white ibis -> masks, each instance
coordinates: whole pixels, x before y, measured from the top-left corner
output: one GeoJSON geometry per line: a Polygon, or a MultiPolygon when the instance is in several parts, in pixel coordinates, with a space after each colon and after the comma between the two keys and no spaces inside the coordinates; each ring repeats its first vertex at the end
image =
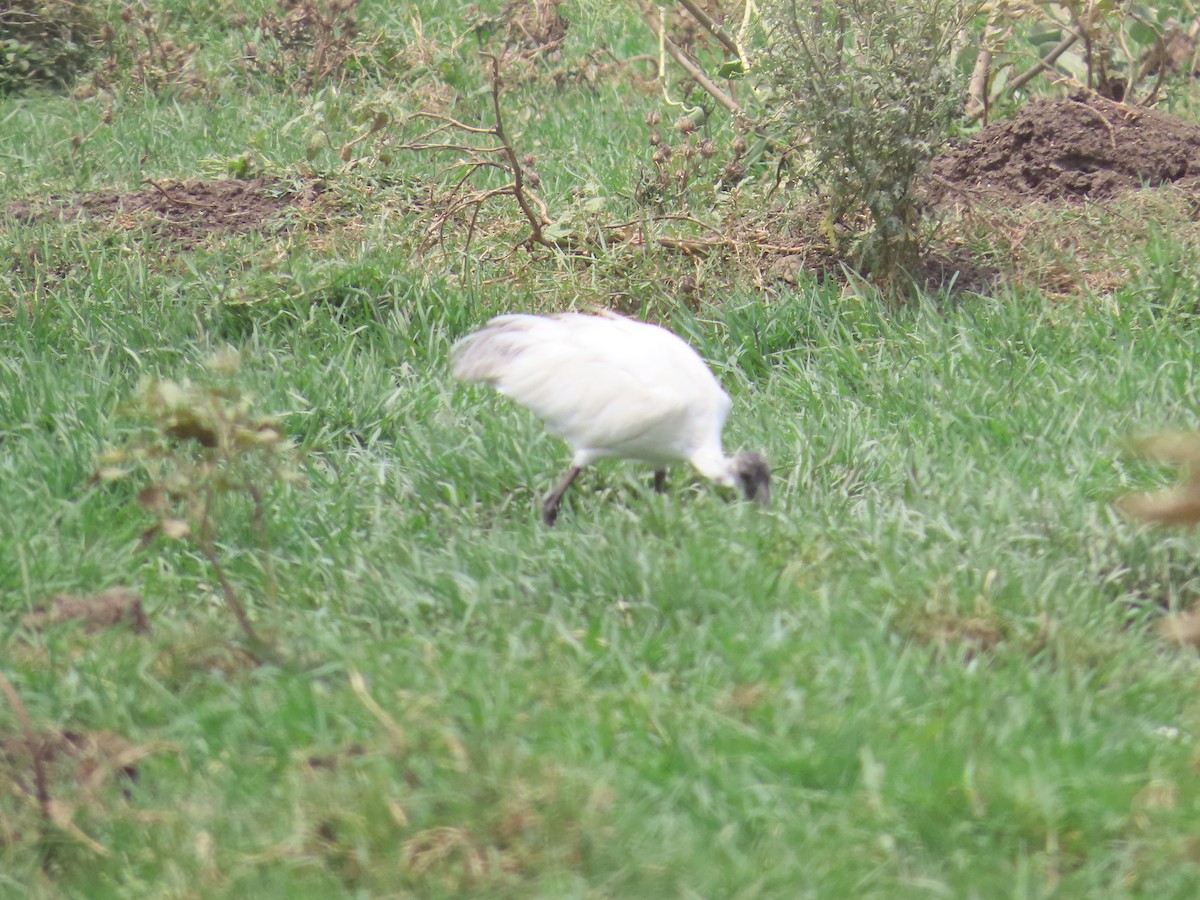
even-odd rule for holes
{"type": "Polygon", "coordinates": [[[548,316],[513,314],[493,318],[486,326],[456,343],[451,351],[452,372],[459,380],[490,385],[541,417],[550,432],[563,438],[575,452],[569,470],[543,503],[543,520],[553,526],[563,496],[583,468],[602,458],[621,458],[655,465],[655,490],[663,492],[666,464],[685,459],[704,476],[720,485],[739,488],[747,498],[769,504],[769,468],[761,453],[741,452],[729,458],[723,451],[721,433],[732,403],[696,350],[667,329],[610,314],[566,313],[548,316]]]}

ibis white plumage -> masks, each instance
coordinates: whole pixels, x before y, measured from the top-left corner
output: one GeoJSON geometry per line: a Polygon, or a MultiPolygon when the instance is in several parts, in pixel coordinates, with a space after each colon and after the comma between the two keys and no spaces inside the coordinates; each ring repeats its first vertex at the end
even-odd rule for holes
{"type": "Polygon", "coordinates": [[[739,488],[748,499],[769,503],[769,469],[763,455],[751,451],[725,456],[721,436],[732,402],[696,351],[674,333],[660,327],[611,314],[568,313],[546,316],[512,314],[495,317],[480,330],[460,340],[451,350],[452,373],[459,380],[490,385],[539,416],[550,432],[563,438],[575,453],[569,470],[543,503],[543,520],[554,525],[562,497],[583,468],[602,458],[620,458],[655,465],[655,489],[662,492],[667,463],[686,460],[704,476],[721,485],[739,488]]]}

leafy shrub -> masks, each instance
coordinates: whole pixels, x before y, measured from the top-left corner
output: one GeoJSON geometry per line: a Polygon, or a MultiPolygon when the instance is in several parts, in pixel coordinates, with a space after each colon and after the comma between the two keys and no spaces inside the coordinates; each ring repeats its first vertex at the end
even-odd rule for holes
{"type": "Polygon", "coordinates": [[[300,479],[292,465],[297,455],[272,418],[259,414],[235,380],[241,358],[227,350],[208,361],[209,376],[204,383],[174,382],[151,379],[143,383],[131,410],[146,422],[146,428],[123,448],[112,449],[102,454],[94,480],[107,483],[133,477],[142,482],[136,500],[156,521],[142,536],[146,545],[157,537],[186,541],[208,564],[219,585],[227,607],[234,615],[252,652],[262,659],[274,657],[274,651],[257,632],[248,605],[226,569],[230,545],[221,532],[240,513],[249,517],[269,595],[274,597],[276,586],[267,525],[274,508],[271,492],[300,479]]]}
{"type": "Polygon", "coordinates": [[[12,92],[36,83],[62,85],[70,82],[87,64],[100,30],[100,24],[86,0],[6,0],[0,6],[0,93],[12,92]]]}
{"type": "Polygon", "coordinates": [[[913,188],[917,177],[962,111],[966,83],[953,61],[952,43],[973,12],[959,0],[918,0],[897,5],[887,0],[767,0],[762,8],[770,37],[764,62],[774,84],[779,116],[809,147],[811,158],[808,176],[828,205],[825,231],[832,240],[835,224],[848,224],[855,264],[884,284],[896,285],[900,277],[913,272],[919,261],[919,201],[913,188]]]}

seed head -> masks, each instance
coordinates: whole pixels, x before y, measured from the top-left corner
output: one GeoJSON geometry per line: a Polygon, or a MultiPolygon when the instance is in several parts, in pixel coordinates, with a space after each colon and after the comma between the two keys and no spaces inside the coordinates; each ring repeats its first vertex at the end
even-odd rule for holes
{"type": "Polygon", "coordinates": [[[688,116],[682,116],[675,122],[675,127],[678,132],[685,135],[695,132],[697,129],[696,123],[688,116]]]}

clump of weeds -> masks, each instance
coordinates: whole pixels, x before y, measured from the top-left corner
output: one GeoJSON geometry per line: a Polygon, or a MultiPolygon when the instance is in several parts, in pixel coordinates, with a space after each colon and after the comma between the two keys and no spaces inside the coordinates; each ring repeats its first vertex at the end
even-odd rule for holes
{"type": "Polygon", "coordinates": [[[102,483],[132,479],[138,483],[137,503],[155,519],[142,535],[145,547],[160,539],[184,542],[204,560],[217,581],[226,607],[234,616],[250,652],[260,661],[276,658],[277,653],[256,627],[252,608],[229,573],[225,557],[234,522],[247,519],[265,578],[265,595],[276,595],[276,581],[267,527],[270,495],[299,480],[294,447],[284,438],[275,420],[254,410],[251,399],[233,380],[240,362],[237,355],[227,351],[214,357],[208,365],[210,379],[202,383],[149,379],[143,383],[129,411],[147,425],[125,446],[103,453],[95,478],[102,483]]]}

